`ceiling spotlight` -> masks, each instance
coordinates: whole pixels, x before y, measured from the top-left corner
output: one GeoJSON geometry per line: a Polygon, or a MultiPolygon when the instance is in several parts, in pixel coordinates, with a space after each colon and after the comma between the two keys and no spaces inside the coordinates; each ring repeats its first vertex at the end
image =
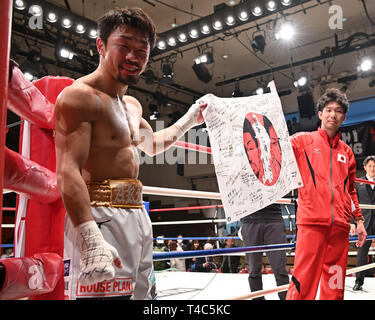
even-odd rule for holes
{"type": "Polygon", "coordinates": [[[189,31],[189,36],[194,39],[198,37],[199,35],[198,30],[194,28],[189,31]]]}
{"type": "Polygon", "coordinates": [[[203,34],[209,34],[210,32],[210,27],[206,24],[202,26],[201,31],[203,34]]]}
{"type": "Polygon", "coordinates": [[[264,91],[263,87],[258,87],[256,90],[256,94],[259,95],[263,94],[264,92],[264,91]]]}
{"type": "Polygon", "coordinates": [[[246,21],[248,18],[248,13],[245,11],[241,11],[239,15],[239,19],[242,21],[246,21]]]}
{"type": "Polygon", "coordinates": [[[86,30],[85,26],[81,24],[78,24],[76,27],[76,32],[79,34],[83,34],[86,30]]]}
{"type": "Polygon", "coordinates": [[[360,65],[360,70],[363,72],[367,72],[371,70],[372,68],[372,61],[368,58],[364,58],[366,59],[363,59],[360,65]]]}
{"type": "Polygon", "coordinates": [[[187,37],[185,33],[180,33],[178,36],[178,40],[181,42],[186,42],[187,41],[187,37]]]}
{"type": "Polygon", "coordinates": [[[276,39],[282,39],[288,41],[292,39],[295,33],[294,27],[293,27],[291,23],[287,22],[283,24],[282,25],[279,30],[275,35],[276,39]]]}
{"type": "Polygon", "coordinates": [[[20,10],[24,10],[26,8],[26,4],[25,1],[21,0],[16,0],[15,2],[14,0],[14,5],[16,9],[20,10]]]}
{"type": "Polygon", "coordinates": [[[53,23],[57,22],[58,18],[58,17],[55,13],[51,12],[49,14],[48,12],[47,18],[46,18],[48,22],[53,23]]]}
{"type": "Polygon", "coordinates": [[[177,45],[176,44],[176,39],[174,37],[170,37],[167,41],[168,45],[173,46],[177,45]]]}
{"type": "Polygon", "coordinates": [[[157,120],[160,116],[159,112],[157,111],[156,111],[151,114],[149,119],[152,120],[157,120]]]}
{"type": "Polygon", "coordinates": [[[266,44],[265,39],[265,33],[263,30],[264,35],[260,34],[254,35],[258,32],[254,32],[253,37],[253,41],[252,39],[251,45],[254,51],[255,52],[260,51],[263,55],[266,44]]]}
{"type": "Polygon", "coordinates": [[[271,92],[270,91],[270,90],[267,86],[267,82],[266,82],[262,79],[258,80],[257,81],[257,87],[255,91],[256,96],[257,95],[260,95],[271,92]]]}
{"type": "Polygon", "coordinates": [[[306,86],[307,82],[307,77],[305,76],[300,76],[298,80],[294,81],[294,85],[296,88],[301,87],[302,87],[306,86]]]}
{"type": "Polygon", "coordinates": [[[161,40],[159,42],[158,40],[157,47],[158,49],[162,50],[166,49],[166,45],[165,41],[161,40]]]}
{"type": "Polygon", "coordinates": [[[232,97],[241,97],[243,96],[243,92],[240,90],[240,86],[238,82],[237,84],[236,82],[234,90],[232,93],[232,97]]]}
{"type": "Polygon", "coordinates": [[[266,7],[269,11],[273,11],[276,10],[277,6],[275,1],[268,1],[266,5],[266,7]]]}
{"type": "Polygon", "coordinates": [[[64,59],[71,60],[73,59],[74,55],[74,53],[73,52],[66,48],[61,48],[60,51],[60,57],[64,59]]]}
{"type": "Polygon", "coordinates": [[[33,15],[34,16],[41,16],[43,12],[42,8],[38,5],[31,5],[29,9],[29,13],[33,15]]]}
{"type": "Polygon", "coordinates": [[[62,22],[62,26],[65,28],[70,28],[72,25],[72,21],[68,18],[64,18],[62,22]]]}
{"type": "Polygon", "coordinates": [[[230,26],[234,25],[235,24],[235,20],[233,16],[228,16],[225,21],[226,24],[230,26]]]}
{"type": "Polygon", "coordinates": [[[192,68],[196,75],[199,80],[206,83],[210,82],[212,79],[212,75],[204,64],[196,64],[194,63],[192,67],[192,68]]]}
{"type": "Polygon", "coordinates": [[[292,4],[292,0],[281,0],[282,5],[287,6],[291,5],[292,4]]]}
{"type": "Polygon", "coordinates": [[[97,30],[93,29],[92,29],[89,34],[89,37],[93,39],[97,38],[97,30]]]}
{"type": "Polygon", "coordinates": [[[213,24],[213,28],[216,30],[221,30],[223,28],[222,23],[218,20],[216,20],[213,24]]]}
{"type": "Polygon", "coordinates": [[[298,85],[301,87],[306,85],[307,83],[307,78],[304,76],[302,76],[302,77],[298,79],[298,85]]]}
{"type": "Polygon", "coordinates": [[[252,13],[254,16],[258,16],[262,15],[263,12],[261,8],[262,7],[256,6],[252,9],[252,13]]]}
{"type": "Polygon", "coordinates": [[[148,119],[152,120],[156,120],[159,116],[160,118],[160,114],[158,110],[158,106],[155,104],[153,103],[149,105],[149,109],[151,113],[150,118],[148,119]]]}
{"type": "Polygon", "coordinates": [[[195,59],[195,64],[209,64],[214,62],[213,56],[212,52],[208,51],[209,52],[206,52],[196,58],[195,59]]]}
{"type": "Polygon", "coordinates": [[[165,83],[171,83],[173,80],[173,76],[174,74],[172,64],[169,62],[164,62],[162,65],[162,81],[165,83]]]}

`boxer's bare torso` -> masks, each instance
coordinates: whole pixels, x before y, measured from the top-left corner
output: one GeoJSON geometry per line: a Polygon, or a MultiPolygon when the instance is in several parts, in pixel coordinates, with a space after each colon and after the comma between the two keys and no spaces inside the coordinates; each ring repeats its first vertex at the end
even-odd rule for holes
{"type": "Polygon", "coordinates": [[[101,181],[109,179],[130,178],[137,178],[139,170],[138,152],[136,148],[139,143],[145,140],[153,141],[153,133],[151,127],[142,117],[142,109],[138,101],[134,97],[123,95],[122,99],[117,93],[110,95],[101,90],[101,86],[96,83],[94,76],[90,75],[79,79],[69,87],[65,88],[58,98],[55,109],[55,135],[57,166],[57,176],[59,188],[66,208],[75,226],[91,218],[90,202],[85,182],[91,181],[101,181]],[[143,139],[139,139],[141,129],[143,133],[143,139]]]}
{"type": "Polygon", "coordinates": [[[86,157],[82,163],[82,175],[85,181],[101,181],[106,179],[125,178],[137,178],[139,170],[138,152],[136,146],[139,142],[139,134],[142,117],[142,110],[137,100],[130,96],[118,97],[112,97],[94,88],[91,84],[89,78],[84,77],[77,81],[62,95],[61,99],[65,101],[68,100],[77,99],[76,103],[69,102],[75,104],[82,104],[80,110],[75,110],[79,115],[79,119],[73,119],[75,111],[73,112],[67,121],[58,121],[59,125],[66,123],[66,128],[58,128],[64,131],[68,131],[73,128],[76,121],[80,121],[79,128],[80,134],[76,135],[77,143],[73,148],[83,148],[87,150],[85,153],[86,157]],[[71,94],[71,98],[66,96],[71,94]],[[70,125],[66,122],[70,121],[70,125]]]}

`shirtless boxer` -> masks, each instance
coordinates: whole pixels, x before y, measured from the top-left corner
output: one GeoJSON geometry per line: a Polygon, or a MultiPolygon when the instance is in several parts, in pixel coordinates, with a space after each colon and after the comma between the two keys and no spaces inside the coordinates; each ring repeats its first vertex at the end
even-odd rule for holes
{"type": "Polygon", "coordinates": [[[97,46],[100,57],[99,66],[94,72],[77,80],[63,91],[56,102],[55,115],[55,131],[58,184],[67,213],[65,232],[65,259],[66,293],[70,299],[108,297],[142,299],[151,299],[155,297],[155,293],[152,276],[152,229],[150,219],[142,204],[142,184],[138,179],[139,167],[137,148],[152,156],[167,149],[192,127],[203,123],[202,111],[205,105],[194,104],[183,117],[170,127],[154,133],[150,126],[142,116],[142,107],[136,99],[125,94],[129,85],[134,84],[147,65],[149,55],[155,43],[155,27],[150,18],[139,8],[114,9],[99,19],[97,46]]]}

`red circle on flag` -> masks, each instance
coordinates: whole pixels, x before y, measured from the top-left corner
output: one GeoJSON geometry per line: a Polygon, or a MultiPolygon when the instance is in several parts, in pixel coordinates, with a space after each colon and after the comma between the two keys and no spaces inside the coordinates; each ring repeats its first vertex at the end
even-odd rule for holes
{"type": "Polygon", "coordinates": [[[280,176],[282,159],[282,154],[278,136],[271,121],[266,116],[251,112],[245,115],[243,130],[243,141],[246,154],[252,170],[262,184],[267,186],[271,186],[275,184],[280,176]]]}

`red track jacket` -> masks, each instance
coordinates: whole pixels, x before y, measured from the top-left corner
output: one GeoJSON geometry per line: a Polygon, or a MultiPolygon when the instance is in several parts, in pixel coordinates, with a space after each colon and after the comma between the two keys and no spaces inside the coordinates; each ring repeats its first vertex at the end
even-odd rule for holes
{"type": "Polygon", "coordinates": [[[298,189],[298,199],[297,224],[306,225],[319,225],[326,226],[337,225],[345,228],[349,228],[351,214],[355,217],[361,216],[361,212],[354,184],[356,168],[356,163],[354,155],[349,146],[340,139],[340,132],[332,140],[328,137],[326,131],[319,128],[318,131],[297,133],[291,137],[291,141],[294,152],[302,178],[304,186],[298,189]]]}

